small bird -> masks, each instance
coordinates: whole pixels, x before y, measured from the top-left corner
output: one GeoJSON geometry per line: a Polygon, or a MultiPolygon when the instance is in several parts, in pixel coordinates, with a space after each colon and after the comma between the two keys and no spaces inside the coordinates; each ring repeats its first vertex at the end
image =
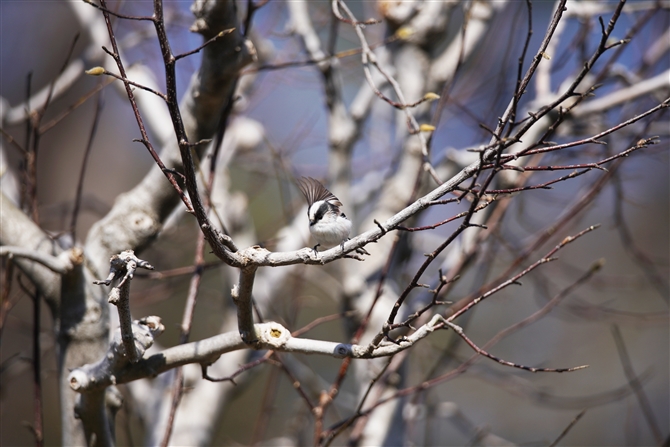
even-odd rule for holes
{"type": "MultiPolygon", "coordinates": [[[[316,179],[309,177],[302,177],[296,181],[300,189],[307,201],[308,207],[307,213],[308,215],[310,232],[318,244],[313,247],[313,251],[317,252],[317,247],[331,248],[339,244],[344,252],[344,242],[348,240],[350,232],[352,228],[352,223],[340,209],[342,203],[316,179]]],[[[361,248],[355,251],[360,254],[370,254],[361,248]]]]}

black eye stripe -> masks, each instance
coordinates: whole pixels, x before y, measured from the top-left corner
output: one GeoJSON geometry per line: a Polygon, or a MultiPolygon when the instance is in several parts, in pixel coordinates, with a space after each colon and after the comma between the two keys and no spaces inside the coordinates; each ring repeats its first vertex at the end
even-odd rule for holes
{"type": "Polygon", "coordinates": [[[315,214],[314,219],[315,221],[319,221],[329,210],[329,205],[325,202],[320,205],[315,214]]]}

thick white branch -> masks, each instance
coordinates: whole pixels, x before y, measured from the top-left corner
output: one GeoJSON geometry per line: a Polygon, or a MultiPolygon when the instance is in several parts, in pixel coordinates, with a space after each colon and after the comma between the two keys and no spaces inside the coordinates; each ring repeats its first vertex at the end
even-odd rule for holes
{"type": "MultiPolygon", "coordinates": [[[[61,252],[60,247],[51,240],[46,233],[8,199],[4,194],[0,191],[0,205],[3,209],[0,213],[0,244],[23,248],[28,252],[37,251],[49,257],[53,257],[61,252]]],[[[23,259],[17,259],[16,263],[37,287],[40,292],[55,310],[60,299],[60,276],[51,269],[33,260],[23,259]]],[[[12,251],[11,247],[4,250],[12,251]]]]}
{"type": "MultiPolygon", "coordinates": [[[[75,369],[70,373],[69,380],[72,389],[79,392],[86,392],[147,377],[152,377],[174,368],[192,363],[207,365],[212,363],[225,353],[248,348],[237,330],[194,342],[172,347],[134,363],[129,362],[123,349],[119,331],[108,353],[100,362],[75,369]]],[[[338,358],[348,357],[363,359],[389,356],[409,348],[433,332],[442,319],[438,314],[426,324],[422,326],[409,336],[402,339],[396,343],[384,342],[377,346],[366,346],[292,337],[290,331],[276,322],[263,323],[254,325],[257,342],[253,345],[257,349],[264,349],[276,351],[326,355],[338,358]]],[[[153,343],[154,329],[142,321],[133,324],[137,342],[146,347],[153,343]]],[[[159,321],[154,326],[162,326],[159,321]]]]}
{"type": "Polygon", "coordinates": [[[571,115],[575,118],[580,118],[595,113],[602,113],[616,106],[627,103],[642,96],[651,94],[658,92],[667,98],[670,91],[670,70],[667,70],[651,78],[639,82],[626,88],[620,89],[607,95],[581,104],[571,111],[571,115]]]}
{"type": "Polygon", "coordinates": [[[0,246],[0,257],[8,256],[18,258],[22,258],[33,261],[49,269],[55,273],[64,274],[72,269],[74,263],[81,263],[83,254],[79,248],[75,248],[64,252],[57,256],[35,250],[22,247],[12,246],[0,246]]]}

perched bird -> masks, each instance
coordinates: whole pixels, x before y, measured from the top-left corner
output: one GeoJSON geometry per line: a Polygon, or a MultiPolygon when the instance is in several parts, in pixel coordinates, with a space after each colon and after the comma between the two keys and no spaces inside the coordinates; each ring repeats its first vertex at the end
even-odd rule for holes
{"type": "MultiPolygon", "coordinates": [[[[350,232],[352,227],[352,223],[340,209],[342,204],[336,196],[335,196],[316,179],[309,177],[302,177],[296,181],[300,189],[307,201],[308,207],[307,213],[308,215],[310,232],[318,244],[312,248],[316,252],[318,247],[331,248],[339,244],[344,252],[344,242],[348,240],[350,232]]],[[[355,251],[360,254],[370,254],[361,248],[355,251]]]]}

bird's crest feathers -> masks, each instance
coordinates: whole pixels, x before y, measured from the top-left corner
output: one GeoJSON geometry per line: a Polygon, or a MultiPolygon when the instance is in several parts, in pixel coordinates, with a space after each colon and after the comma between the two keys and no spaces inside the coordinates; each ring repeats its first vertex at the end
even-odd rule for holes
{"type": "Polygon", "coordinates": [[[316,179],[309,177],[301,177],[297,182],[299,188],[305,197],[308,203],[308,207],[320,200],[323,200],[332,204],[338,207],[342,206],[342,204],[336,196],[335,196],[316,179]]]}

